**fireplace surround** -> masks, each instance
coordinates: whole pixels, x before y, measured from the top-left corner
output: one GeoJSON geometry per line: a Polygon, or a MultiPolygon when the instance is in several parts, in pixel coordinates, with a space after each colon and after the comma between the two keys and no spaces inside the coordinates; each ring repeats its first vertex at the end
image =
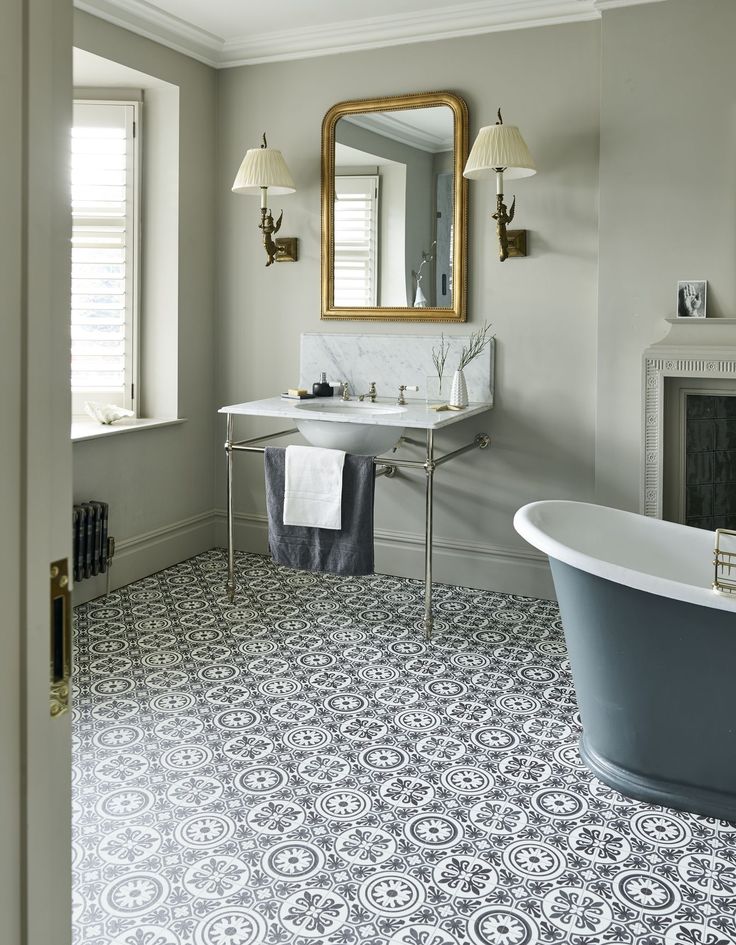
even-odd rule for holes
{"type": "Polygon", "coordinates": [[[667,378],[686,378],[693,381],[693,386],[707,387],[707,381],[731,379],[736,386],[736,318],[667,319],[669,331],[663,339],[645,350],[643,357],[642,469],[640,500],[640,511],[645,515],[663,518],[665,446],[665,384],[667,378]]]}

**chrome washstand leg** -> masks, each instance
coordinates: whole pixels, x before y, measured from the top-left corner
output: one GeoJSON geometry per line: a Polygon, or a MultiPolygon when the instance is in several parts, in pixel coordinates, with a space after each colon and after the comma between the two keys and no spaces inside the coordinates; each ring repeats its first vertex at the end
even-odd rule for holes
{"type": "Polygon", "coordinates": [[[424,617],[425,637],[428,641],[432,638],[433,625],[432,602],[432,552],[433,530],[433,480],[435,468],[434,454],[433,431],[428,429],[427,433],[425,469],[426,473],[425,518],[425,613],[424,617]]]}
{"type": "Polygon", "coordinates": [[[227,577],[226,590],[229,601],[233,603],[235,595],[234,556],[233,521],[233,452],[232,448],[233,438],[233,415],[228,413],[227,418],[226,440],[225,444],[227,473],[226,502],[227,510],[227,577]]]}

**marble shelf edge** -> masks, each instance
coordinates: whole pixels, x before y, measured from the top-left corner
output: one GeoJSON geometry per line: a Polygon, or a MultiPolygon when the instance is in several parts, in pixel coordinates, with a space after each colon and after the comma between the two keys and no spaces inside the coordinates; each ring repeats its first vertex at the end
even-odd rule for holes
{"type": "MultiPolygon", "coordinates": [[[[449,426],[492,409],[493,403],[472,403],[460,411],[434,411],[423,402],[409,401],[402,412],[362,416],[358,415],[343,416],[320,413],[319,417],[311,416],[301,408],[299,402],[286,401],[279,397],[265,399],[224,406],[219,409],[218,413],[246,416],[256,416],[278,418],[293,420],[318,419],[322,421],[331,422],[403,427],[413,429],[435,430],[449,426]]],[[[387,405],[396,403],[388,399],[378,399],[377,405],[387,405]]],[[[306,403],[314,403],[310,400],[306,403]]]]}

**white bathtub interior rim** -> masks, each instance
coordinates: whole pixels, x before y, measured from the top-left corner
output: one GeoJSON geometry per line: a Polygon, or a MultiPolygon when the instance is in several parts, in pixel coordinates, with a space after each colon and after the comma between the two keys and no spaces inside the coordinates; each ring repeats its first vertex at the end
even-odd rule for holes
{"type": "Polygon", "coordinates": [[[603,506],[565,500],[548,500],[531,503],[518,510],[514,518],[514,526],[523,538],[550,557],[599,577],[649,593],[698,605],[736,612],[736,597],[718,593],[712,589],[714,536],[712,532],[603,506]]]}

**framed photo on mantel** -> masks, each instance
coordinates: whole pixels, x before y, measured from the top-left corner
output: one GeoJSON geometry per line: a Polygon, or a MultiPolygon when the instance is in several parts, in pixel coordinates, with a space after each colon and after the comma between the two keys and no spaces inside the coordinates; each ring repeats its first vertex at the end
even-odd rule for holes
{"type": "Polygon", "coordinates": [[[686,280],[677,282],[677,318],[706,318],[706,298],[707,282],[703,280],[686,280]]]}

